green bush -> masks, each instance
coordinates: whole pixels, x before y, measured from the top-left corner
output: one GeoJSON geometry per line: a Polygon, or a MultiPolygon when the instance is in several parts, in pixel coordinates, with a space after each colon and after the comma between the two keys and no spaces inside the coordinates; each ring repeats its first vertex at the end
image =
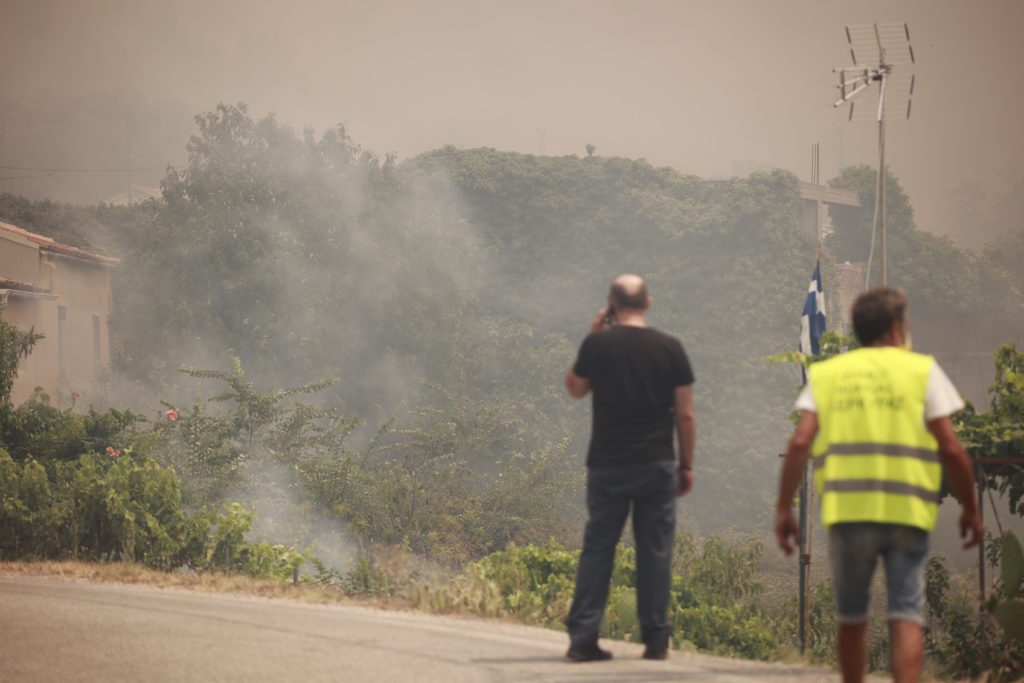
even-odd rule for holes
{"type": "Polygon", "coordinates": [[[69,559],[129,561],[164,569],[185,564],[199,568],[217,568],[286,579],[310,557],[310,553],[267,543],[250,543],[244,539],[251,530],[253,516],[240,504],[225,505],[221,514],[213,515],[203,509],[190,515],[183,509],[176,474],[152,460],[123,450],[117,456],[86,453],[74,461],[55,460],[44,464],[32,457],[17,463],[6,451],[0,450],[0,559],[69,559]]]}
{"type": "MultiPolygon", "coordinates": [[[[571,601],[579,552],[569,552],[553,540],[543,546],[528,545],[522,547],[512,544],[504,550],[493,553],[470,566],[470,571],[476,571],[483,580],[494,584],[501,598],[499,612],[533,623],[561,627],[567,618],[571,601]]],[[[617,583],[616,578],[621,577],[623,565],[620,555],[617,560],[613,578],[613,585],[617,583]]]]}
{"type": "MultiPolygon", "coordinates": [[[[836,596],[832,582],[830,580],[813,585],[808,595],[807,626],[807,654],[813,662],[836,664],[836,638],[838,626],[836,596]]],[[[785,613],[792,621],[788,631],[792,636],[793,646],[797,645],[798,626],[796,621],[799,617],[797,600],[795,598],[786,602],[785,613]]]]}
{"type": "Polygon", "coordinates": [[[976,678],[988,673],[993,681],[1017,681],[1024,673],[1024,644],[1006,638],[991,615],[978,609],[975,587],[967,583],[965,578],[952,574],[942,558],[933,557],[928,562],[926,595],[927,609],[927,621],[925,635],[926,652],[940,674],[953,678],[976,678]]]}
{"type": "Polygon", "coordinates": [[[203,566],[216,567],[243,572],[254,576],[290,579],[312,555],[310,549],[300,553],[294,548],[266,542],[252,543],[245,540],[252,529],[253,515],[239,503],[223,504],[222,512],[213,518],[213,529],[204,558],[203,566]]]}
{"type": "Polygon", "coordinates": [[[310,561],[314,569],[313,580],[319,584],[339,591],[349,596],[392,597],[411,589],[415,576],[402,576],[392,568],[379,565],[373,556],[363,556],[357,559],[353,567],[346,572],[333,567],[329,567],[316,557],[311,557],[310,561]]]}
{"type": "MultiPolygon", "coordinates": [[[[762,547],[754,542],[732,549],[717,538],[707,538],[699,552],[691,536],[680,535],[675,565],[670,616],[674,619],[673,643],[676,648],[697,647],[714,653],[767,660],[779,654],[780,640],[775,622],[757,603],[762,589],[755,579],[762,547]]],[[[513,617],[534,624],[563,629],[572,600],[579,554],[551,541],[544,545],[510,546],[469,565],[460,577],[441,589],[423,589],[417,604],[433,611],[466,611],[489,616],[513,617]]],[[[636,583],[635,550],[622,547],[616,554],[602,636],[636,641],[640,639],[635,596],[636,583]]]]}
{"type": "Polygon", "coordinates": [[[273,512],[267,518],[288,519],[292,529],[274,529],[275,536],[303,545],[308,542],[297,529],[311,518],[333,517],[339,527],[344,525],[366,553],[370,546],[399,546],[454,566],[479,558],[514,541],[527,543],[566,535],[576,516],[564,493],[566,486],[581,484],[581,470],[568,454],[568,439],[528,454],[509,452],[500,463],[479,464],[485,454],[514,440],[514,406],[492,405],[482,407],[435,387],[443,407],[413,410],[410,426],[393,430],[389,422],[363,451],[352,451],[346,441],[359,422],[334,410],[304,404],[293,397],[316,393],[334,383],[323,381],[292,388],[266,391],[256,387],[236,357],[230,371],[183,369],[192,378],[217,381],[224,390],[184,411],[165,404],[176,419],[162,421],[151,431],[152,454],[163,464],[174,468],[182,477],[185,498],[192,506],[222,504],[228,495],[259,501],[273,512]]]}
{"type": "Polygon", "coordinates": [[[86,452],[102,453],[107,446],[124,443],[125,436],[143,421],[141,417],[129,411],[112,410],[99,412],[91,408],[83,413],[54,406],[48,394],[37,389],[28,400],[16,407],[6,403],[6,397],[0,398],[0,445],[18,462],[30,456],[42,462],[54,460],[74,460],[86,452]]]}
{"type": "Polygon", "coordinates": [[[763,593],[763,587],[758,580],[763,546],[758,542],[751,540],[735,547],[729,547],[719,538],[713,536],[706,539],[699,551],[693,537],[681,535],[676,545],[676,559],[674,567],[672,613],[674,624],[673,642],[679,647],[686,643],[691,643],[701,649],[719,654],[757,659],[771,659],[779,653],[782,644],[775,623],[762,607],[758,599],[763,593]]]}
{"type": "Polygon", "coordinates": [[[764,613],[751,605],[722,606],[711,604],[702,604],[679,609],[675,613],[673,640],[675,647],[681,647],[684,642],[689,642],[704,650],[718,654],[752,659],[767,660],[774,658],[779,652],[779,640],[774,624],[764,613]]]}
{"type": "Polygon", "coordinates": [[[135,561],[151,566],[167,567],[175,563],[187,562],[209,524],[203,515],[189,516],[181,508],[176,474],[151,460],[124,454],[114,457],[87,452],[74,461],[54,460],[44,464],[30,456],[19,464],[5,451],[0,451],[0,488],[3,498],[0,521],[4,533],[0,541],[0,551],[5,559],[74,557],[82,559],[135,561]]]}

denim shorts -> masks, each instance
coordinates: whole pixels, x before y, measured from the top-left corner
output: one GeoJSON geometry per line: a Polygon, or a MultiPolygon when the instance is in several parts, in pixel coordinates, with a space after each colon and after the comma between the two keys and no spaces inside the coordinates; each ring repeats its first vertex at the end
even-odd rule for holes
{"type": "Polygon", "coordinates": [[[858,624],[867,621],[871,582],[878,557],[882,558],[885,567],[888,602],[888,621],[904,620],[922,623],[925,598],[925,564],[929,543],[929,534],[918,528],[901,525],[864,522],[835,524],[830,527],[830,543],[829,552],[838,606],[838,622],[844,624],[858,624]]]}

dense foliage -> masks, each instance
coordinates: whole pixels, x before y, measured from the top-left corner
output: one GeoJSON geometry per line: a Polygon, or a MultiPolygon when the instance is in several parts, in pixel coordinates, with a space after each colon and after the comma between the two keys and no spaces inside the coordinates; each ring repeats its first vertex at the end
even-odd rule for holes
{"type": "MultiPolygon", "coordinates": [[[[976,457],[1024,457],[1024,352],[1017,351],[1014,345],[1006,345],[999,348],[994,356],[995,380],[990,389],[991,403],[989,411],[980,414],[972,405],[953,418],[960,437],[971,454],[976,457]]],[[[1005,464],[1001,465],[987,465],[984,469],[988,485],[1006,495],[1011,512],[1024,517],[1024,464],[1005,464]]]]}
{"type": "MultiPolygon", "coordinates": [[[[1007,304],[1007,293],[996,288],[984,286],[984,281],[991,279],[993,267],[980,261],[975,254],[959,248],[946,238],[917,229],[910,200],[897,179],[888,170],[885,174],[890,284],[904,289],[911,294],[914,309],[928,315],[975,315],[982,311],[992,312],[1007,304]]],[[[837,261],[864,262],[868,255],[874,214],[877,170],[866,166],[847,167],[829,183],[834,187],[857,192],[861,199],[862,207],[833,206],[831,210],[835,227],[833,242],[837,261]]],[[[880,234],[876,240],[871,282],[876,285],[880,283],[880,234]]]]}
{"type": "MultiPolygon", "coordinates": [[[[762,483],[773,475],[794,376],[756,362],[761,355],[793,349],[805,280],[812,264],[815,238],[801,226],[801,201],[795,176],[779,171],[712,182],[633,160],[595,156],[539,157],[490,150],[440,149],[399,164],[358,147],[341,126],[321,134],[297,133],[270,117],[254,120],[243,105],[223,106],[198,118],[185,167],[167,171],[161,200],[123,209],[97,207],[76,229],[107,238],[124,260],[116,275],[113,318],[118,374],[143,382],[147,392],[184,405],[192,389],[172,372],[179,365],[219,367],[233,354],[268,387],[340,377],[315,403],[360,419],[370,434],[394,418],[398,431],[460,404],[509,416],[502,436],[486,447],[456,449],[474,470],[496,473],[517,453],[550,452],[568,439],[566,453],[577,459],[585,445],[585,409],[569,405],[557,383],[613,275],[630,269],[646,274],[654,294],[653,324],[682,338],[698,374],[700,481],[692,500],[704,530],[750,525],[769,509],[771,490],[762,483]]],[[[887,178],[894,269],[924,309],[1000,304],[978,294],[978,267],[974,257],[915,228],[910,204],[894,177],[887,178]]],[[[866,208],[836,213],[836,258],[862,260],[871,212],[866,208]]],[[[23,206],[11,199],[0,213],[42,229],[67,228],[67,209],[50,205],[23,206]]],[[[833,184],[860,192],[865,208],[873,205],[873,172],[862,166],[844,171],[833,184]]]]}
{"type": "Polygon", "coordinates": [[[248,543],[245,538],[251,527],[252,517],[241,505],[225,506],[222,514],[211,514],[205,507],[191,512],[183,504],[176,472],[161,465],[148,454],[160,433],[141,429],[145,420],[129,411],[81,412],[51,405],[49,396],[39,391],[18,407],[10,403],[10,392],[19,357],[32,349],[33,337],[0,320],[0,559],[74,558],[131,561],[162,568],[182,566],[234,568],[260,575],[281,575],[284,567],[294,568],[304,556],[282,546],[248,543]]]}
{"type": "Polygon", "coordinates": [[[974,586],[967,585],[966,581],[951,571],[943,560],[936,557],[930,559],[927,569],[927,621],[925,635],[925,649],[937,672],[954,679],[973,678],[988,674],[993,681],[1018,681],[1024,673],[1024,645],[1007,638],[992,617],[986,612],[979,613],[974,586]]]}
{"type": "MultiPolygon", "coordinates": [[[[565,398],[559,381],[612,277],[626,270],[645,274],[654,296],[651,323],[682,338],[695,367],[699,429],[697,489],[682,505],[686,521],[704,540],[679,539],[672,603],[676,645],[756,658],[773,658],[792,646],[796,629],[793,605],[763,594],[760,544],[729,545],[702,533],[734,527],[762,533],[798,372],[757,361],[792,349],[817,240],[802,226],[798,180],[782,170],[713,182],[619,157],[538,157],[486,149],[438,149],[400,164],[361,149],[340,126],[318,136],[224,105],[198,118],[185,166],[167,170],[162,199],[127,207],[73,207],[0,195],[0,219],[123,257],[113,285],[115,371],[108,382],[107,410],[40,394],[19,407],[0,400],[1,556],[130,559],[156,566],[220,567],[285,577],[307,559],[318,580],[345,591],[389,595],[417,584],[419,604],[435,609],[463,609],[558,626],[568,611],[579,536],[587,410],[565,398]],[[376,559],[394,547],[461,572],[455,583],[432,586],[383,570],[376,559]]],[[[892,270],[925,316],[966,316],[979,310],[1024,312],[1020,236],[1008,238],[1007,248],[979,257],[917,229],[908,197],[888,176],[892,270]],[[994,274],[1001,286],[985,293],[983,275],[994,274]]],[[[949,650],[972,636],[991,653],[1001,641],[938,565],[928,585],[943,607],[933,608],[929,650],[945,672],[963,676],[979,669],[979,660],[949,650]]],[[[974,454],[1019,450],[1024,362],[1014,349],[1000,350],[991,412],[965,412],[957,426],[974,454]]],[[[633,554],[619,552],[605,627],[607,635],[636,638],[633,554]]],[[[837,209],[825,261],[864,260],[870,209],[837,209]]],[[[835,617],[831,589],[824,583],[812,594],[812,654],[830,661],[835,617]]],[[[13,370],[32,340],[0,324],[0,396],[8,395],[13,370]]],[[[832,184],[860,193],[865,208],[873,206],[874,172],[861,166],[845,170],[832,184]]],[[[1023,487],[1018,468],[989,472],[1020,512],[1023,487]]],[[[872,663],[883,667],[887,654],[882,636],[873,640],[872,663]]],[[[830,336],[830,354],[844,343],[830,336]]]]}
{"type": "Polygon", "coordinates": [[[458,396],[458,403],[512,416],[500,441],[487,448],[459,449],[475,470],[500,471],[517,453],[548,452],[569,440],[566,453],[578,459],[586,429],[583,407],[570,407],[556,384],[612,276],[630,268],[647,274],[656,300],[653,323],[682,337],[697,369],[703,463],[696,505],[728,498],[740,504],[700,521],[710,529],[742,523],[760,514],[769,496],[759,485],[774,466],[772,443],[783,439],[778,423],[790,379],[753,361],[761,352],[789,348],[795,335],[795,315],[813,247],[799,226],[800,204],[795,177],[780,171],[724,181],[706,181],[638,161],[596,157],[541,158],[486,150],[439,150],[399,165],[358,148],[341,129],[299,135],[271,118],[254,121],[243,107],[224,106],[199,118],[186,168],[170,170],[164,181],[164,200],[134,207],[134,219],[111,227],[123,262],[114,285],[117,367],[169,399],[188,391],[169,371],[180,365],[221,366],[228,349],[268,385],[341,377],[320,401],[361,418],[372,432],[393,417],[403,429],[425,412],[451,408],[443,396],[458,396]]]}
{"type": "Polygon", "coordinates": [[[499,265],[484,285],[482,301],[494,301],[508,314],[575,342],[582,338],[593,311],[603,303],[608,282],[617,272],[635,270],[646,276],[654,296],[651,324],[680,336],[694,364],[698,381],[695,389],[699,420],[699,484],[690,500],[697,509],[715,510],[696,519],[702,528],[721,529],[733,524],[748,524],[768,510],[770,492],[762,484],[776,465],[774,444],[783,440],[779,419],[786,414],[791,378],[755,362],[761,353],[792,348],[797,333],[796,315],[815,248],[800,224],[800,202],[796,178],[784,172],[754,174],[748,178],[708,181],[653,167],[642,161],[595,157],[543,158],[485,149],[462,151],[447,147],[409,161],[406,170],[447,179],[463,196],[466,220],[477,229],[499,265]]]}
{"type": "MultiPolygon", "coordinates": [[[[699,547],[692,537],[682,534],[677,543],[670,610],[674,625],[673,646],[680,648],[698,648],[716,653],[756,659],[768,659],[780,653],[785,637],[758,599],[762,591],[757,579],[761,546],[753,541],[736,548],[728,547],[715,537],[707,540],[699,547]]],[[[547,545],[510,546],[467,566],[464,574],[449,585],[423,589],[418,597],[420,605],[435,611],[466,611],[491,616],[514,617],[523,621],[563,629],[570,608],[579,553],[551,541],[547,545]]],[[[602,628],[602,636],[640,642],[635,599],[636,579],[634,550],[625,548],[616,554],[608,605],[602,628]]]]}
{"type": "Polygon", "coordinates": [[[95,231],[100,224],[96,219],[104,208],[83,207],[45,200],[33,200],[5,192],[0,194],[0,220],[30,231],[45,235],[60,242],[83,248],[93,247],[87,233],[95,231]]]}
{"type": "Polygon", "coordinates": [[[501,548],[511,541],[527,542],[567,534],[567,521],[574,518],[562,494],[565,484],[581,486],[578,471],[565,455],[565,443],[527,454],[513,453],[497,471],[473,469],[474,450],[491,448],[504,435],[507,418],[501,410],[483,411],[463,403],[425,414],[425,420],[400,430],[383,429],[371,443],[356,450],[347,442],[358,421],[292,398],[312,395],[332,385],[329,381],[263,393],[256,388],[236,359],[232,372],[185,370],[188,375],[224,384],[208,401],[196,402],[190,410],[167,409],[174,418],[159,427],[153,455],[183,474],[187,496],[194,501],[221,501],[230,493],[257,504],[265,535],[302,546],[315,542],[319,520],[348,531],[337,543],[354,542],[366,553],[369,547],[401,545],[421,555],[451,562],[463,562],[501,548]]]}

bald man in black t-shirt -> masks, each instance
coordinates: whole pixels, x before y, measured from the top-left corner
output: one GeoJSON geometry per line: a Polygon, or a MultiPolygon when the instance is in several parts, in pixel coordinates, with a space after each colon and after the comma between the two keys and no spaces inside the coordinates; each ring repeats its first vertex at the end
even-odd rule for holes
{"type": "Polygon", "coordinates": [[[615,550],[631,506],[637,558],[637,608],[646,659],[666,659],[671,629],[667,614],[671,587],[671,564],[675,525],[675,499],[692,488],[695,423],[691,387],[695,379],[683,347],[677,339],[645,325],[644,315],[651,301],[642,277],[623,274],[612,283],[608,307],[599,311],[566,379],[568,393],[578,400],[593,392],[593,430],[587,457],[587,504],[589,514],[580,561],[574,600],[567,623],[570,636],[569,660],[588,661],[611,659],[611,654],[597,646],[599,631],[607,600],[615,550]],[[679,434],[679,458],[677,462],[673,446],[673,431],[679,434]]]}

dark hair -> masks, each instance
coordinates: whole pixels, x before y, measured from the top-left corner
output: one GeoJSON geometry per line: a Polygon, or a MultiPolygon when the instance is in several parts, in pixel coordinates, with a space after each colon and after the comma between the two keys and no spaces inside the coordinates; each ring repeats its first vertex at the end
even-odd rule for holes
{"type": "Polygon", "coordinates": [[[852,320],[856,337],[862,346],[869,346],[884,338],[891,328],[893,322],[904,319],[908,303],[907,297],[901,290],[885,287],[880,287],[866,291],[858,296],[852,307],[852,320]]]}
{"type": "Polygon", "coordinates": [[[648,297],[648,291],[646,285],[642,283],[635,291],[628,291],[626,287],[616,282],[610,288],[609,297],[613,305],[616,310],[630,309],[637,310],[643,310],[647,303],[648,297]]]}

